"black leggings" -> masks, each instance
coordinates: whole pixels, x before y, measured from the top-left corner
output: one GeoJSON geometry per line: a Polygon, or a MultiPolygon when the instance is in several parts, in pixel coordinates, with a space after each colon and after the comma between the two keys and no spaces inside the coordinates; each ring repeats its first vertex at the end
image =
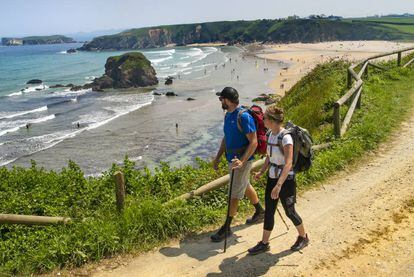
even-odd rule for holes
{"type": "Polygon", "coordinates": [[[295,209],[296,197],[296,183],[295,176],[288,176],[287,180],[284,183],[281,188],[278,199],[275,200],[271,198],[271,192],[279,179],[267,178],[267,182],[265,196],[265,209],[264,230],[272,231],[274,226],[274,217],[278,201],[280,199],[281,202],[287,217],[292,221],[295,226],[302,224],[302,219],[297,213],[295,209]]]}

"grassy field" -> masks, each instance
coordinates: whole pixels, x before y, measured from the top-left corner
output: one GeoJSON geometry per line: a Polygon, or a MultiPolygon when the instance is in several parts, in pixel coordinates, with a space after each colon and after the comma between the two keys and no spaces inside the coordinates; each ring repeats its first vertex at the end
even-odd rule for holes
{"type": "MultiPolygon", "coordinates": [[[[208,162],[200,161],[197,167],[170,168],[166,163],[154,171],[134,169],[134,163],[125,158],[123,167],[114,166],[100,177],[86,177],[80,168],[73,162],[59,172],[51,171],[40,168],[34,162],[30,168],[0,168],[0,213],[7,213],[73,217],[75,222],[66,226],[34,226],[0,225],[0,274],[28,274],[47,271],[61,267],[72,267],[121,253],[146,251],[173,238],[200,232],[203,228],[221,223],[225,214],[227,189],[223,188],[186,202],[179,201],[163,204],[175,197],[197,187],[226,173],[226,161],[222,161],[219,172],[214,172],[208,162]],[[120,214],[116,211],[115,194],[112,176],[115,170],[122,170],[126,178],[127,197],[125,210],[120,214]]],[[[287,117],[310,130],[317,142],[334,141],[333,147],[318,153],[311,170],[298,176],[300,190],[305,188],[345,167],[389,137],[399,122],[407,117],[413,105],[414,81],[414,70],[398,68],[385,72],[371,70],[371,74],[365,85],[362,96],[362,108],[356,112],[348,133],[340,140],[333,140],[332,115],[332,105],[346,89],[346,71],[348,64],[344,62],[332,62],[319,66],[292,88],[280,104],[287,112],[287,117]]],[[[240,211],[242,215],[249,211],[248,202],[243,200],[240,211]]],[[[255,184],[262,199],[264,179],[255,184]]]]}
{"type": "Polygon", "coordinates": [[[353,22],[368,22],[379,27],[382,27],[394,29],[400,32],[402,32],[408,34],[414,34],[414,16],[412,17],[391,17],[369,18],[351,19],[347,19],[344,21],[353,22]]]}

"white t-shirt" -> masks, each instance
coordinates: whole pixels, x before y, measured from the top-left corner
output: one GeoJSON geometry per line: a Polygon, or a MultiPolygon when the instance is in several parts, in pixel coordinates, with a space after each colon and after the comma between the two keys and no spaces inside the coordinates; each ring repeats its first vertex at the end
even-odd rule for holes
{"type": "MultiPolygon", "coordinates": [[[[267,154],[269,157],[270,163],[280,165],[284,165],[285,163],[285,159],[283,154],[280,150],[279,146],[274,146],[268,145],[267,148],[267,154]]],[[[277,178],[281,173],[281,169],[277,169],[275,166],[271,166],[269,170],[269,177],[272,178],[277,178]]],[[[279,135],[285,130],[282,128],[279,133],[275,135],[271,132],[270,133],[269,137],[268,142],[272,144],[277,144],[279,135]]],[[[290,134],[286,134],[282,139],[282,147],[286,146],[287,145],[293,145],[293,140],[290,134]]],[[[290,170],[289,175],[293,175],[294,173],[295,172],[291,171],[290,170]]]]}

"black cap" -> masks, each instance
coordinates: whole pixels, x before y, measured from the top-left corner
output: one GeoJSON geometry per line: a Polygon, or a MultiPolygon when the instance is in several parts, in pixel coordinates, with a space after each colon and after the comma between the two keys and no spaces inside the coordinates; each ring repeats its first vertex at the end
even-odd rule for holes
{"type": "Polygon", "coordinates": [[[216,95],[221,97],[224,98],[228,99],[232,101],[237,101],[239,99],[239,95],[236,89],[235,89],[231,87],[225,87],[221,92],[217,92],[216,95]]]}

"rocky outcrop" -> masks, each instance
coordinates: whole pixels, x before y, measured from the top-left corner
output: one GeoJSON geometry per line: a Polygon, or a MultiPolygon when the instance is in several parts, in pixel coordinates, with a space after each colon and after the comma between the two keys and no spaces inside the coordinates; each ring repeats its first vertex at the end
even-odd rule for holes
{"type": "Polygon", "coordinates": [[[168,85],[172,85],[173,83],[173,79],[175,78],[171,77],[169,77],[165,79],[165,83],[163,84],[168,85]]]}
{"type": "Polygon", "coordinates": [[[56,85],[52,85],[48,88],[55,88],[70,87],[74,87],[74,84],[69,84],[65,85],[61,84],[54,84],[56,85]]]}
{"type": "Polygon", "coordinates": [[[22,39],[14,38],[2,38],[2,45],[9,46],[16,46],[23,45],[23,41],[22,39]]]}
{"type": "Polygon", "coordinates": [[[174,43],[172,39],[171,34],[167,29],[159,28],[144,28],[142,33],[140,30],[139,35],[136,34],[136,29],[124,32],[119,35],[106,36],[94,38],[92,41],[85,44],[77,50],[91,51],[104,50],[115,50],[134,49],[153,48],[166,46],[174,43]]]}
{"type": "Polygon", "coordinates": [[[26,85],[27,84],[39,84],[43,83],[43,81],[39,79],[34,79],[27,81],[26,85]]]}
{"type": "Polygon", "coordinates": [[[177,25],[182,27],[178,32],[174,29],[157,27],[153,28],[148,28],[132,29],[115,35],[98,37],[80,47],[78,50],[89,51],[112,50],[138,49],[164,47],[170,45],[185,45],[190,43],[199,42],[201,35],[202,25],[197,25],[193,26],[189,25],[177,25]]]}
{"type": "Polygon", "coordinates": [[[102,76],[93,80],[93,82],[85,85],[80,88],[78,87],[72,87],[71,90],[75,90],[92,88],[95,91],[102,91],[103,89],[116,88],[114,89],[123,88],[128,88],[152,86],[158,84],[158,78],[157,80],[155,69],[151,66],[151,62],[140,52],[132,52],[117,56],[109,57],[105,65],[105,74],[102,76]]]}
{"type": "Polygon", "coordinates": [[[68,43],[72,43],[76,42],[71,38],[61,35],[54,35],[50,36],[35,36],[19,38],[2,38],[2,44],[5,45],[9,46],[18,45],[27,45],[48,44],[55,44],[68,43]]]}
{"type": "Polygon", "coordinates": [[[72,48],[70,50],[69,48],[66,52],[66,53],[71,54],[75,53],[78,51],[76,49],[72,48]]]}
{"type": "Polygon", "coordinates": [[[260,94],[260,96],[253,99],[252,101],[255,102],[264,102],[265,104],[266,105],[270,105],[279,102],[281,98],[280,95],[264,94],[260,94]]]}

